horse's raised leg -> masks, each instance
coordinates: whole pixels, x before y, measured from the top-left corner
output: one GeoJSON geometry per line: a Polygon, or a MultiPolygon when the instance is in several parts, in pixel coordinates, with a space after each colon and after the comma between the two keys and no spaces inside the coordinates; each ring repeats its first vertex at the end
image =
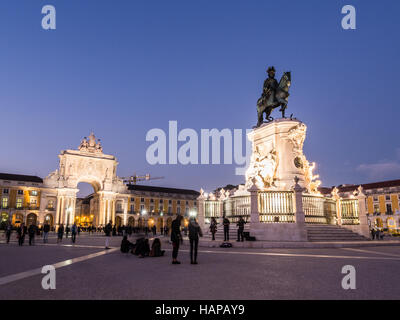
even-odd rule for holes
{"type": "Polygon", "coordinates": [[[271,121],[274,119],[270,116],[273,109],[274,108],[268,107],[270,108],[267,108],[265,112],[266,112],[266,119],[267,121],[271,121]]]}

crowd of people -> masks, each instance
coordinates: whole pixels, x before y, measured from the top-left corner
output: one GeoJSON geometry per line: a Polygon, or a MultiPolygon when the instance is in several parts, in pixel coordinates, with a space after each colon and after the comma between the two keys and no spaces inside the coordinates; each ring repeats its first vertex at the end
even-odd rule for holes
{"type": "MultiPolygon", "coordinates": [[[[240,216],[239,219],[236,224],[238,228],[237,231],[237,240],[235,241],[242,242],[244,241],[244,227],[247,222],[244,220],[242,216],[240,216]]],[[[224,216],[223,219],[222,223],[224,232],[224,241],[229,241],[230,223],[229,219],[228,218],[224,216]]],[[[212,240],[215,241],[215,235],[217,231],[217,224],[218,226],[216,219],[212,216],[210,223],[210,232],[212,235],[212,240]]]]}
{"type": "MultiPolygon", "coordinates": [[[[56,230],[46,222],[39,227],[34,224],[27,226],[23,223],[14,228],[10,222],[6,226],[5,230],[6,242],[10,243],[11,234],[15,229],[19,246],[24,245],[26,234],[29,239],[29,245],[35,245],[35,237],[42,237],[44,243],[48,243],[48,237],[50,232],[54,231],[57,236],[57,243],[62,243],[64,236],[67,238],[71,235],[71,240],[74,244],[81,231],[90,234],[102,232],[105,236],[105,248],[110,250],[110,238],[113,236],[122,236],[121,246],[120,248],[121,252],[134,254],[142,258],[147,257],[162,257],[166,251],[161,249],[161,242],[159,238],[155,238],[152,242],[151,247],[147,236],[151,234],[156,237],[157,233],[157,226],[147,227],[119,226],[113,225],[111,219],[107,225],[94,227],[92,226],[85,227],[79,226],[74,222],[72,226],[60,224],[57,230],[56,230]],[[128,240],[134,233],[139,236],[134,243],[128,240]]],[[[204,235],[196,219],[191,217],[188,225],[182,228],[182,216],[178,215],[172,222],[171,229],[166,226],[159,230],[161,235],[170,236],[170,240],[172,244],[172,264],[180,264],[178,257],[179,248],[183,241],[182,231],[188,236],[190,247],[190,258],[191,264],[198,264],[197,260],[198,252],[199,238],[204,235]]],[[[238,231],[238,236],[237,241],[244,241],[243,233],[245,221],[241,216],[237,223],[238,231]]],[[[229,233],[230,221],[225,216],[222,223],[224,230],[224,241],[229,241],[229,233]]],[[[217,222],[215,218],[211,218],[210,231],[212,235],[212,240],[215,240],[215,234],[217,231],[217,222]]]]}
{"type": "MultiPolygon", "coordinates": [[[[148,238],[138,238],[135,243],[130,242],[127,235],[123,235],[120,249],[122,253],[131,253],[143,258],[148,256],[151,257],[162,257],[166,251],[161,249],[161,242],[159,238],[155,238],[152,243],[151,248],[150,247],[148,238]]],[[[199,238],[203,236],[201,228],[194,217],[191,217],[187,230],[189,236],[190,248],[190,254],[191,264],[198,264],[197,257],[199,238]]],[[[181,231],[181,225],[183,217],[178,215],[172,222],[171,227],[171,240],[173,249],[172,252],[172,264],[182,264],[178,259],[179,246],[183,243],[183,237],[181,231]]],[[[110,236],[111,220],[105,229],[106,239],[106,248],[108,248],[108,240],[110,236]]]]}
{"type": "Polygon", "coordinates": [[[383,229],[377,227],[373,227],[371,230],[371,236],[372,240],[383,240],[384,238],[384,233],[383,229]]]}

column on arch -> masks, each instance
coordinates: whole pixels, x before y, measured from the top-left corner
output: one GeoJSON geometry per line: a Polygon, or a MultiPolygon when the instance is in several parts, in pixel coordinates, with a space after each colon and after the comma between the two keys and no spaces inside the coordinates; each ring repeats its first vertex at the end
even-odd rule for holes
{"type": "Polygon", "coordinates": [[[124,199],[124,207],[123,211],[124,209],[123,221],[123,225],[127,226],[127,219],[128,203],[128,199],[124,199]]]}
{"type": "Polygon", "coordinates": [[[100,194],[99,197],[99,224],[101,225],[105,225],[106,217],[106,205],[104,197],[104,195],[100,194]]]}
{"type": "Polygon", "coordinates": [[[112,217],[111,219],[113,224],[116,224],[116,198],[112,198],[114,199],[110,200],[111,202],[111,217],[112,217]]]}

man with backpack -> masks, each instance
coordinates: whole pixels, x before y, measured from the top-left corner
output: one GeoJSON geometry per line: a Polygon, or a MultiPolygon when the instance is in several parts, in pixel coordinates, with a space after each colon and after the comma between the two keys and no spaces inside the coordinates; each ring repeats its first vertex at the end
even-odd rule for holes
{"type": "Polygon", "coordinates": [[[189,229],[190,250],[190,254],[191,264],[198,264],[197,261],[197,254],[198,250],[199,236],[201,237],[203,236],[202,231],[199,225],[194,217],[192,217],[190,221],[188,229],[189,229]]]}

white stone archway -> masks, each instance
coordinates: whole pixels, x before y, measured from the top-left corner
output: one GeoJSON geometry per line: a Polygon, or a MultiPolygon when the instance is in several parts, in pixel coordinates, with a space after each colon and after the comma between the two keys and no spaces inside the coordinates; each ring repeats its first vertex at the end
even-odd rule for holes
{"type": "Polygon", "coordinates": [[[59,168],[53,172],[44,180],[44,184],[48,187],[57,189],[57,200],[56,213],[54,223],[56,225],[62,224],[71,225],[75,218],[76,196],[79,190],[77,187],[80,182],[90,183],[99,199],[99,205],[98,212],[96,217],[97,225],[105,225],[110,219],[114,224],[115,220],[115,207],[116,197],[118,192],[124,192],[126,188],[122,180],[117,177],[116,172],[118,163],[115,156],[104,154],[102,148],[100,141],[91,133],[89,138],[84,138],[77,150],[65,150],[60,153],[59,158],[59,168]]]}

